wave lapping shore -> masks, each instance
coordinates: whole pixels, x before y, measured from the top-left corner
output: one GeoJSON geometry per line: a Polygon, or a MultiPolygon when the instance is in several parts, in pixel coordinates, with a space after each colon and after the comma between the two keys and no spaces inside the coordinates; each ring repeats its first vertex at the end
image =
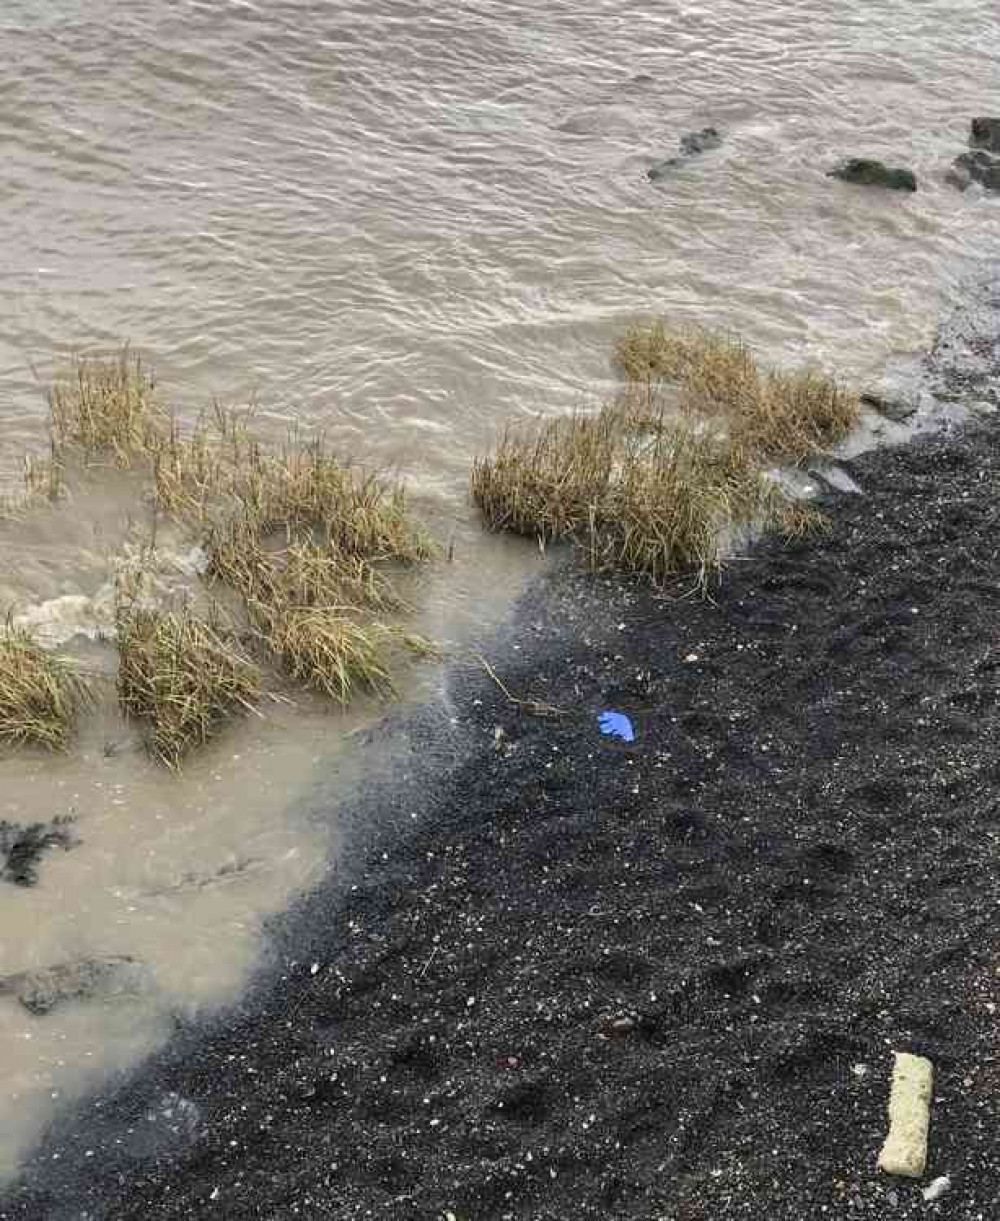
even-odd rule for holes
{"type": "Polygon", "coordinates": [[[389,720],[378,732],[394,760],[392,776],[373,774],[352,809],[325,807],[351,830],[338,871],[273,927],[274,962],[242,1006],[203,1026],[189,1026],[129,1079],[63,1118],[0,1203],[3,1220],[202,1218],[577,1219],[881,1218],[926,1215],[920,1184],[878,1173],[894,1049],[927,1055],[936,1071],[927,1177],[950,1176],[949,1216],[990,1218],[1000,1197],[997,1133],[1000,1048],[998,620],[1000,613],[1000,456],[993,422],[1000,368],[1000,292],[995,281],[945,328],[924,369],[932,393],[976,405],[977,423],[846,463],[862,494],[829,495],[830,534],[804,543],[768,541],[730,566],[708,600],[562,570],[536,588],[485,652],[506,693],[485,675],[455,670],[443,705],[389,720]],[[608,708],[628,714],[637,734],[632,744],[601,737],[597,717],[608,708]]]}

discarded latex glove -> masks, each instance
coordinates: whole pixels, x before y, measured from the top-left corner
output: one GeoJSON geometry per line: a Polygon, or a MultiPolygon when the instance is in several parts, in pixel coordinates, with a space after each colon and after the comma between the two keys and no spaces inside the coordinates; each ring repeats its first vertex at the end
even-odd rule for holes
{"type": "Polygon", "coordinates": [[[614,711],[606,711],[599,714],[598,723],[602,734],[621,739],[627,742],[632,742],[636,739],[633,727],[628,715],[614,711]]]}

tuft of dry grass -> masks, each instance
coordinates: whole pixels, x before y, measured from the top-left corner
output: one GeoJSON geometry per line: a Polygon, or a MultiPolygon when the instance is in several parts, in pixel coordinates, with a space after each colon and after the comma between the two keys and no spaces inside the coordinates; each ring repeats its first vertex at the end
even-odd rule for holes
{"type": "Polygon", "coordinates": [[[291,677],[345,704],[357,688],[385,696],[393,692],[387,646],[394,633],[379,622],[363,621],[367,611],[403,611],[404,605],[389,580],[362,557],[340,554],[336,549],[307,540],[296,541],[281,551],[266,551],[256,531],[242,518],[215,535],[210,551],[212,573],[243,595],[249,620],[264,647],[291,677]]]}
{"type": "Polygon", "coordinates": [[[263,538],[281,529],[289,534],[304,530],[317,531],[337,552],[376,561],[393,561],[409,565],[422,562],[433,556],[435,548],[428,535],[409,518],[403,488],[385,483],[374,474],[360,472],[338,461],[320,439],[289,445],[279,455],[267,454],[257,445],[250,446],[230,488],[247,519],[255,524],[263,538]]]}
{"type": "Polygon", "coordinates": [[[166,419],[155,396],[155,378],[145,370],[140,357],[125,346],[113,357],[75,357],[68,375],[53,384],[48,395],[52,432],[57,450],[72,447],[80,451],[87,460],[111,458],[120,468],[129,468],[135,460],[147,460],[161,448],[166,431],[166,419]]]}
{"type": "Polygon", "coordinates": [[[787,500],[778,507],[775,519],[775,527],[786,539],[797,540],[816,535],[830,533],[832,526],[829,518],[818,507],[804,500],[787,500]]]}
{"type": "MultiPolygon", "coordinates": [[[[61,475],[63,455],[110,459],[120,466],[145,465],[152,476],[155,507],[202,536],[209,558],[209,576],[240,595],[255,640],[287,673],[344,703],[355,689],[390,692],[389,649],[400,633],[373,618],[409,610],[395,588],[393,572],[425,562],[437,552],[434,542],[410,515],[402,487],[342,462],[320,438],[304,439],[295,432],[278,452],[265,448],[251,431],[253,407],[242,413],[216,406],[186,430],[165,412],[156,396],[155,380],[126,346],[113,359],[79,358],[49,392],[54,464],[31,470],[32,486],[61,475]]],[[[227,716],[252,703],[261,683],[255,667],[216,625],[203,622],[188,609],[170,611],[149,606],[136,591],[132,577],[123,577],[117,616],[120,654],[119,695],[126,712],[149,723],[151,751],[173,765],[189,747],[206,740],[227,716]]]]}
{"type": "Polygon", "coordinates": [[[52,750],[64,750],[69,743],[78,715],[93,699],[88,684],[69,663],[40,646],[26,629],[14,626],[9,618],[0,629],[0,740],[12,744],[37,744],[52,750]]]}
{"type": "Polygon", "coordinates": [[[750,453],[723,436],[696,428],[686,421],[671,422],[661,429],[649,447],[627,459],[590,522],[585,542],[590,568],[645,573],[657,582],[681,572],[692,572],[702,587],[721,566],[726,537],[743,529],[767,524],[773,517],[781,493],[753,462],[750,453]]]}
{"type": "Polygon", "coordinates": [[[639,419],[630,405],[610,404],[596,415],[539,421],[533,429],[507,429],[495,453],[476,461],[472,474],[471,493],[489,526],[550,540],[569,539],[582,549],[591,568],[646,572],[656,579],[693,569],[702,585],[719,566],[726,532],[771,521],[782,493],[764,475],[749,449],[719,431],[648,409],[639,419]]]}
{"type": "Polygon", "coordinates": [[[122,583],[119,588],[116,622],[119,652],[118,693],[123,713],[146,724],[150,753],[167,765],[175,768],[187,751],[210,740],[234,716],[253,710],[261,692],[260,672],[229,634],[224,633],[217,624],[200,619],[187,605],[173,611],[141,604],[134,588],[122,583]]]}
{"type": "Polygon", "coordinates": [[[765,456],[801,462],[842,440],[856,424],[860,413],[860,400],[820,371],[808,368],[792,371],[760,370],[751,349],[739,337],[691,326],[669,330],[661,320],[647,326],[631,327],[616,345],[616,359],[629,382],[650,387],[664,382],[676,385],[681,393],[681,409],[695,417],[724,419],[733,439],[765,456]]]}
{"type": "Polygon", "coordinates": [[[153,488],[156,505],[175,518],[200,524],[205,521],[213,504],[230,489],[231,479],[205,422],[199,421],[190,436],[183,436],[176,421],[172,420],[163,442],[153,455],[153,488]]]}
{"type": "Polygon", "coordinates": [[[23,492],[0,495],[0,519],[16,519],[29,509],[43,502],[55,504],[64,498],[66,491],[63,464],[53,445],[50,457],[42,457],[32,454],[25,454],[22,477],[23,492]]]}
{"type": "Polygon", "coordinates": [[[315,544],[311,539],[292,543],[274,562],[273,600],[294,605],[346,605],[385,612],[406,610],[406,606],[387,576],[363,556],[338,551],[335,546],[315,544]]]}
{"type": "Polygon", "coordinates": [[[207,542],[210,576],[241,594],[250,624],[262,645],[292,677],[344,704],[357,689],[383,695],[392,693],[389,647],[397,633],[371,616],[408,610],[385,566],[412,566],[429,558],[435,550],[432,540],[409,516],[403,491],[344,465],[325,449],[322,441],[290,445],[276,456],[251,443],[242,449],[227,490],[231,507],[212,521],[207,542]]]}
{"type": "Polygon", "coordinates": [[[622,419],[619,413],[606,407],[597,415],[578,414],[507,427],[494,453],[474,461],[470,492],[492,529],[503,529],[548,541],[572,536],[587,524],[592,512],[605,496],[623,446],[622,419]]]}
{"type": "Polygon", "coordinates": [[[387,647],[393,634],[380,624],[360,624],[353,619],[350,607],[284,605],[277,609],[267,635],[268,645],[292,678],[320,691],[342,704],[346,704],[358,688],[383,697],[394,692],[387,647]]]}

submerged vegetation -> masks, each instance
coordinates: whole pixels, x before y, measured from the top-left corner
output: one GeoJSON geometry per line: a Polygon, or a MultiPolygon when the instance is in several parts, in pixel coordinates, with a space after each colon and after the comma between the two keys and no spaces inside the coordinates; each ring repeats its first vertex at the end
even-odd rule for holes
{"type": "Polygon", "coordinates": [[[91,695],[87,682],[68,662],[42,647],[26,629],[16,626],[8,619],[0,628],[0,742],[17,745],[32,744],[63,751],[70,742],[79,713],[90,703],[91,695]]]}
{"type": "Polygon", "coordinates": [[[141,589],[123,577],[119,583],[116,622],[119,657],[117,688],[123,713],[143,723],[148,731],[147,742],[152,755],[169,766],[176,766],[187,751],[208,741],[231,716],[253,711],[262,689],[259,669],[242,651],[232,632],[198,617],[188,605],[175,610],[142,604],[141,589]]]}
{"type": "MultiPolygon", "coordinates": [[[[157,520],[168,517],[203,547],[208,559],[207,578],[233,614],[235,627],[225,627],[218,606],[204,619],[189,601],[173,609],[158,603],[155,588],[143,588],[143,572],[120,569],[115,628],[119,653],[118,696],[123,713],[144,725],[151,754],[174,767],[189,750],[215,736],[228,720],[255,707],[270,673],[288,677],[345,705],[356,692],[391,695],[397,642],[418,656],[433,656],[433,645],[405,633],[391,619],[410,610],[396,588],[398,572],[430,560],[436,545],[409,513],[403,489],[342,462],[319,438],[292,435],[282,448],[270,450],[252,433],[252,412],[214,408],[186,432],[162,404],[153,375],[127,346],[110,358],[79,357],[49,391],[51,458],[32,460],[25,468],[23,497],[5,508],[14,513],[41,498],[60,499],[67,468],[107,465],[148,473],[154,516],[153,553],[157,520]]],[[[37,741],[40,732],[28,730],[29,716],[10,713],[0,724],[0,736],[37,741]]],[[[39,677],[69,674],[54,657],[33,645],[39,677]]],[[[0,683],[14,682],[12,649],[0,655],[0,683]]]]}
{"type": "Polygon", "coordinates": [[[595,413],[540,420],[507,429],[493,451],[473,464],[471,494],[489,526],[549,541],[567,539],[579,546],[591,568],[643,572],[656,579],[691,571],[701,585],[720,567],[725,549],[740,532],[772,528],[795,538],[823,528],[826,521],[816,507],[787,499],[769,470],[779,461],[801,463],[843,438],[858,419],[859,401],[816,370],[761,372],[749,348],[738,338],[690,328],[672,333],[660,322],[628,331],[617,344],[616,356],[626,378],[620,397],[595,413]]]}
{"type": "Polygon", "coordinates": [[[144,368],[140,357],[126,345],[112,358],[77,356],[68,375],[55,381],[49,393],[50,423],[54,445],[59,452],[73,446],[88,461],[110,459],[119,467],[126,468],[155,450],[163,436],[165,417],[156,397],[154,377],[144,368]]]}

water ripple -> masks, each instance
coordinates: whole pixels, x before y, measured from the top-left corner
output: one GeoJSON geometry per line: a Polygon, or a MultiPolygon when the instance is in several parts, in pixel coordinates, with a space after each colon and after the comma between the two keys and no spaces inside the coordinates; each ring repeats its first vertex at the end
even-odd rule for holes
{"type": "Polygon", "coordinates": [[[148,348],[184,411],[256,388],[265,405],[322,422],[329,433],[378,460],[406,443],[410,469],[459,495],[465,463],[500,420],[524,411],[571,407],[606,381],[611,337],[631,317],[656,309],[741,328],[773,358],[813,358],[861,377],[892,350],[920,345],[969,261],[997,238],[998,203],[952,193],[942,175],[963,144],[968,121],[1000,88],[1000,36],[991,0],[904,0],[891,6],[811,0],[662,5],[564,0],[464,0],[445,9],[426,0],[133,3],[9,0],[1,26],[9,57],[0,92],[0,136],[5,144],[0,285],[9,308],[0,342],[4,454],[38,434],[42,403],[28,365],[124,335],[148,348]],[[915,167],[922,189],[911,199],[855,191],[824,177],[831,160],[863,152],[915,167]],[[711,122],[727,131],[725,147],[661,186],[646,180],[647,166],[675,150],[679,133],[711,122]]]}

